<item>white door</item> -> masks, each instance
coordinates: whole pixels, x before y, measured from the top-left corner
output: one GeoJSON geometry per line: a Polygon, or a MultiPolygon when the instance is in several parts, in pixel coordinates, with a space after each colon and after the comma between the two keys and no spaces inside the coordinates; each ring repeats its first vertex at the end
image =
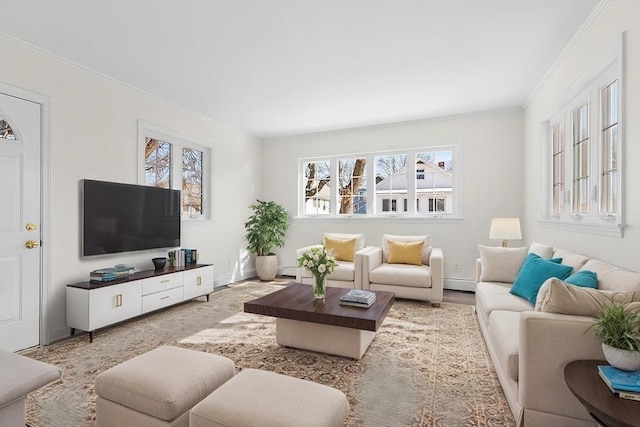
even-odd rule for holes
{"type": "Polygon", "coordinates": [[[0,93],[0,348],[11,351],[15,351],[38,345],[40,333],[40,283],[41,253],[40,246],[41,194],[40,181],[41,119],[40,104],[0,93]]]}

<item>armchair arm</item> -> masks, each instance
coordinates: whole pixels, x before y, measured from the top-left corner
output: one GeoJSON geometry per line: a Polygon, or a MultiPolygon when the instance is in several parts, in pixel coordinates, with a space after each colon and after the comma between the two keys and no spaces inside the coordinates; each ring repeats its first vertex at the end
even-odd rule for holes
{"type": "Polygon", "coordinates": [[[355,252],[354,257],[354,272],[355,276],[354,281],[354,289],[363,289],[363,258],[366,253],[375,248],[371,246],[366,246],[355,252]]]}
{"type": "Polygon", "coordinates": [[[476,278],[476,283],[480,282],[480,280],[482,269],[482,265],[481,260],[482,259],[478,258],[476,260],[476,275],[475,280],[476,278]]]}
{"type": "Polygon", "coordinates": [[[371,249],[361,254],[362,264],[362,289],[366,290],[370,290],[369,272],[382,264],[382,249],[379,247],[369,247],[371,249]]]}
{"type": "Polygon", "coordinates": [[[431,278],[432,282],[431,287],[433,296],[432,298],[432,302],[438,302],[442,301],[443,293],[443,253],[441,248],[432,248],[430,256],[429,264],[431,272],[431,278]]]}
{"type": "Polygon", "coordinates": [[[597,338],[593,329],[587,329],[596,320],[590,317],[531,311],[525,311],[520,314],[519,355],[519,399],[523,408],[550,413],[560,414],[583,419],[591,419],[585,409],[573,395],[565,383],[563,371],[566,364],[574,360],[585,359],[604,360],[601,343],[597,338]]]}
{"type": "MultiPolygon", "coordinates": [[[[296,266],[297,264],[297,259],[305,253],[310,252],[312,248],[316,247],[320,247],[324,245],[320,244],[315,244],[313,245],[307,246],[296,250],[296,266]]],[[[304,267],[297,267],[296,270],[296,281],[297,283],[301,283],[302,277],[302,272],[304,267]]]]}

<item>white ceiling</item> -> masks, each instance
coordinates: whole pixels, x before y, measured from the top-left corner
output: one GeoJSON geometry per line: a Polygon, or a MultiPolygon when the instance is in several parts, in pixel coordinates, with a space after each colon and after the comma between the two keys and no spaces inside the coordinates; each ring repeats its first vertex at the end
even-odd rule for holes
{"type": "Polygon", "coordinates": [[[600,0],[524,0],[322,1],[300,0],[295,1],[118,0],[32,1],[1,0],[0,5],[0,32],[133,86],[189,110],[260,137],[269,138],[521,106],[600,0]]]}

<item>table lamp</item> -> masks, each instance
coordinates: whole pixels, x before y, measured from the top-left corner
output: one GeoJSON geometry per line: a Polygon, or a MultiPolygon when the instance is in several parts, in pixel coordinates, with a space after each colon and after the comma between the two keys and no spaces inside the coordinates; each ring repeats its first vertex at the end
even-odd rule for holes
{"type": "Polygon", "coordinates": [[[492,218],[491,223],[489,237],[491,239],[502,239],[502,247],[507,247],[507,240],[518,240],[522,238],[519,218],[492,218]]]}

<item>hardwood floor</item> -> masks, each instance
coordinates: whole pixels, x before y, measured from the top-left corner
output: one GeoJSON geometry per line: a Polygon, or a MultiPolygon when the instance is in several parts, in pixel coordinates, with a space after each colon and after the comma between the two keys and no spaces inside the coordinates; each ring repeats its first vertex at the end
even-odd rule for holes
{"type": "Polygon", "coordinates": [[[475,293],[467,291],[451,290],[445,289],[443,292],[443,302],[447,302],[461,304],[471,305],[475,305],[475,293]]]}

